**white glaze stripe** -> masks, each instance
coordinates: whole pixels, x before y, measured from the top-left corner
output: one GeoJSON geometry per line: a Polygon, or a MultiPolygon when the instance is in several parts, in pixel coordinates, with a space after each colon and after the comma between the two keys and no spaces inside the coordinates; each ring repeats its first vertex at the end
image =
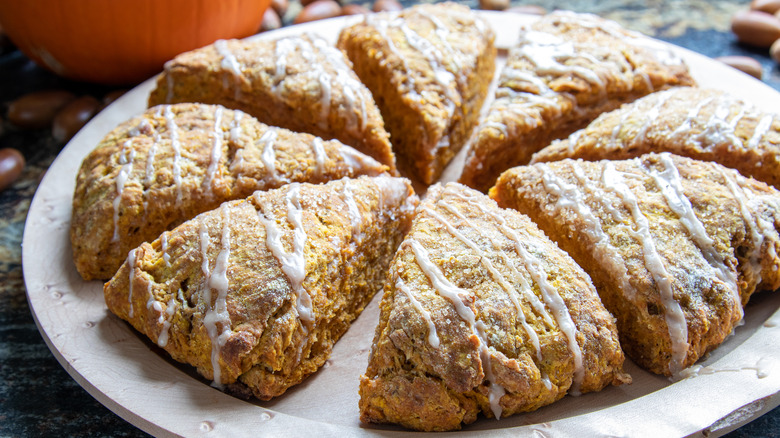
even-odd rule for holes
{"type": "MultiPolygon", "coordinates": [[[[230,219],[230,213],[229,204],[223,204],[220,209],[221,217],[221,241],[220,251],[217,256],[213,272],[205,276],[204,300],[206,307],[206,311],[203,321],[211,341],[212,348],[211,357],[212,367],[214,371],[214,382],[217,386],[222,384],[219,360],[221,349],[232,334],[230,317],[227,308],[227,296],[229,285],[227,274],[231,246],[230,219]],[[212,290],[216,291],[217,295],[212,306],[212,290]],[[221,330],[217,325],[221,323],[221,330]]],[[[207,243],[203,247],[204,269],[208,270],[207,243]]],[[[207,232],[200,237],[206,241],[210,238],[207,232]]]]}
{"type": "MultiPolygon", "coordinates": [[[[521,305],[514,294],[515,287],[509,283],[505,276],[500,272],[490,259],[488,254],[483,250],[472,240],[459,231],[454,225],[443,216],[437,212],[425,206],[422,210],[443,225],[454,236],[478,255],[481,263],[488,271],[493,279],[500,285],[512,302],[515,308],[517,317],[528,336],[529,340],[534,348],[538,360],[542,361],[541,348],[538,336],[535,331],[527,322],[521,305]]],[[[473,223],[465,222],[464,224],[472,230],[478,229],[473,223]]]]}
{"type": "Polygon", "coordinates": [[[663,172],[658,172],[651,170],[648,173],[656,182],[672,211],[679,216],[680,222],[688,231],[704,257],[714,270],[717,277],[729,286],[734,299],[741,313],[742,306],[737,281],[736,272],[728,268],[723,258],[714,247],[714,242],[705,229],[703,224],[696,215],[688,198],[684,193],[679,173],[669,153],[662,153],[659,158],[664,168],[663,172]]]}
{"type": "Polygon", "coordinates": [[[135,150],[132,146],[132,139],[128,139],[123,144],[118,162],[121,166],[115,181],[116,185],[117,194],[113,201],[113,212],[114,230],[112,240],[112,242],[119,242],[119,231],[118,227],[119,215],[119,210],[121,203],[122,196],[126,182],[132,173],[135,155],[135,150]]]}
{"type": "Polygon", "coordinates": [[[493,413],[498,420],[503,412],[500,404],[500,399],[505,393],[505,389],[497,383],[492,370],[491,356],[487,342],[484,323],[477,320],[474,312],[465,302],[463,297],[468,296],[469,292],[454,285],[449,281],[437,265],[430,260],[427,250],[417,241],[413,239],[407,239],[403,244],[410,246],[414,254],[415,260],[431,283],[436,292],[443,296],[452,303],[457,313],[466,323],[469,329],[476,337],[479,342],[477,346],[485,375],[490,384],[489,397],[489,402],[493,413]]]}
{"type": "Polygon", "coordinates": [[[129,277],[128,296],[129,310],[128,314],[131,319],[134,315],[133,298],[133,293],[134,275],[136,259],[136,249],[133,249],[128,252],[127,262],[129,269],[129,277]]]}
{"type": "Polygon", "coordinates": [[[747,147],[753,149],[757,147],[766,134],[770,128],[772,124],[774,118],[774,114],[767,114],[760,120],[755,129],[754,133],[748,142],[747,147]]]}
{"type": "MultiPolygon", "coordinates": [[[[502,246],[502,242],[498,241],[483,230],[478,228],[477,231],[483,238],[487,238],[493,246],[495,251],[500,254],[506,266],[508,266],[514,275],[520,282],[520,292],[525,299],[530,303],[536,313],[541,316],[544,323],[550,328],[554,328],[556,324],[547,310],[544,304],[533,292],[531,286],[517,269],[514,262],[510,260],[502,246]]],[[[445,201],[440,201],[439,205],[452,214],[462,220],[467,220],[464,214],[451,204],[445,201]]],[[[468,202],[466,198],[460,194],[447,188],[444,193],[455,195],[468,202]]]]}
{"type": "MultiPolygon", "coordinates": [[[[266,229],[266,246],[281,263],[281,268],[290,281],[292,290],[296,297],[296,309],[300,320],[307,324],[313,323],[314,319],[311,297],[302,284],[306,276],[304,250],[307,237],[302,225],[302,211],[298,197],[300,188],[300,184],[292,183],[286,197],[287,219],[293,227],[293,237],[292,252],[286,251],[281,241],[282,233],[275,220],[266,218],[260,210],[259,217],[266,229]]],[[[262,205],[262,201],[259,197],[259,193],[255,193],[255,197],[259,205],[262,205]]],[[[302,325],[302,329],[307,333],[306,327],[302,325]]]]}
{"type": "Polygon", "coordinates": [[[321,177],[323,176],[326,153],[323,144],[323,140],[319,137],[315,137],[312,142],[312,148],[314,153],[315,161],[315,177],[321,177]]]}
{"type": "Polygon", "coordinates": [[[427,325],[429,330],[428,341],[432,347],[437,348],[440,346],[440,342],[435,325],[432,319],[429,311],[425,309],[406,284],[401,278],[398,278],[395,283],[396,289],[404,293],[414,308],[421,314],[427,325]]]}
{"type": "Polygon", "coordinates": [[[573,395],[579,395],[584,376],[583,358],[581,349],[576,338],[577,328],[573,321],[566,305],[562,298],[555,288],[551,286],[547,280],[547,273],[541,265],[539,259],[531,254],[525,247],[521,238],[517,232],[506,224],[506,219],[497,213],[485,208],[479,201],[470,197],[464,197],[470,204],[476,207],[499,223],[499,228],[502,233],[513,242],[515,250],[532,279],[539,287],[543,300],[549,308],[561,331],[567,338],[569,350],[573,353],[574,371],[573,381],[569,393],[573,395]]]}
{"type": "Polygon", "coordinates": [[[222,149],[224,133],[221,128],[222,123],[223,107],[217,107],[214,116],[214,124],[212,146],[210,157],[210,161],[203,183],[208,198],[213,198],[213,184],[222,154],[222,149]]]}
{"type": "Polygon", "coordinates": [[[688,333],[686,317],[680,304],[675,298],[672,283],[673,278],[666,269],[662,258],[655,246],[648,219],[641,210],[636,197],[625,183],[622,174],[616,170],[612,162],[607,162],[604,169],[603,180],[606,187],[616,193],[622,200],[626,208],[630,211],[637,228],[631,232],[638,237],[642,246],[645,266],[653,278],[658,288],[665,311],[664,315],[670,337],[672,354],[670,359],[669,370],[673,376],[677,376],[682,370],[688,351],[688,333]]]}
{"type": "Polygon", "coordinates": [[[279,181],[277,173],[275,160],[276,158],[274,148],[274,144],[278,134],[275,128],[269,128],[257,141],[258,148],[262,149],[261,159],[269,175],[273,181],[279,181]]]}
{"type": "Polygon", "coordinates": [[[166,106],[164,112],[164,116],[166,120],[168,133],[174,153],[173,166],[173,176],[176,189],[176,199],[175,204],[178,208],[182,200],[182,191],[181,162],[181,147],[179,137],[178,127],[176,123],[175,118],[170,106],[166,106]]]}
{"type": "MultiPolygon", "coordinates": [[[[555,206],[556,210],[565,209],[570,209],[581,219],[585,227],[583,234],[588,238],[592,246],[595,258],[605,265],[607,270],[617,273],[617,280],[619,281],[621,290],[630,297],[635,294],[635,288],[631,285],[626,267],[619,252],[611,243],[609,236],[603,230],[601,220],[595,215],[590,207],[585,201],[579,187],[566,181],[555,173],[550,166],[544,163],[540,163],[535,166],[542,172],[542,180],[546,191],[558,197],[555,206]]],[[[585,187],[594,188],[577,162],[572,162],[574,173],[585,187]]],[[[623,218],[609,203],[603,196],[596,195],[596,199],[601,199],[603,205],[608,206],[607,210],[611,212],[617,223],[622,222],[623,218]]]]}

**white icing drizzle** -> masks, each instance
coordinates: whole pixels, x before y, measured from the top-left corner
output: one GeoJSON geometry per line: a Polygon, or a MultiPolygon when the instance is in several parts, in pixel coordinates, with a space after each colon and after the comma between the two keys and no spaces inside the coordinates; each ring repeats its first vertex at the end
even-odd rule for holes
{"type": "Polygon", "coordinates": [[[650,231],[649,221],[640,208],[636,197],[625,183],[622,174],[616,170],[612,162],[606,162],[603,175],[603,181],[605,186],[616,193],[621,199],[626,208],[630,211],[636,225],[632,232],[640,241],[642,246],[645,266],[655,281],[665,310],[665,319],[670,337],[672,354],[670,359],[669,370],[673,376],[677,376],[682,369],[688,350],[688,333],[686,317],[680,303],[675,299],[672,284],[673,278],[666,269],[662,258],[656,249],[653,237],[650,231]]]}
{"type": "Polygon", "coordinates": [[[451,302],[459,316],[466,322],[468,328],[476,337],[479,342],[477,347],[485,376],[490,384],[489,394],[488,398],[492,412],[496,418],[500,419],[502,412],[500,400],[505,393],[505,389],[497,383],[492,369],[491,356],[487,342],[487,336],[485,332],[485,326],[482,321],[478,321],[474,312],[466,303],[463,297],[468,296],[469,292],[452,284],[437,265],[430,260],[427,250],[417,241],[413,239],[407,239],[403,244],[410,246],[414,254],[415,260],[431,283],[436,292],[451,302]]]}
{"type": "Polygon", "coordinates": [[[423,307],[406,284],[401,278],[397,278],[395,284],[396,289],[404,293],[412,305],[420,314],[427,324],[429,330],[428,341],[432,347],[437,348],[440,346],[440,342],[435,325],[428,310],[423,307]]]}
{"type": "Polygon", "coordinates": [[[747,148],[752,149],[756,148],[764,137],[770,128],[774,119],[774,114],[767,114],[761,119],[757,125],[753,134],[747,144],[747,148]]]}
{"type": "Polygon", "coordinates": [[[173,316],[179,307],[179,303],[176,301],[175,296],[171,296],[171,298],[167,304],[164,320],[162,321],[163,327],[157,341],[158,346],[162,347],[166,347],[168,343],[171,323],[173,316]]]}
{"type": "Polygon", "coordinates": [[[404,35],[410,47],[422,55],[433,70],[434,74],[433,77],[434,81],[440,85],[446,99],[445,105],[447,109],[448,117],[452,117],[455,109],[456,102],[460,99],[456,89],[452,86],[452,82],[456,80],[455,75],[446,69],[442,62],[443,55],[434,44],[421,36],[413,30],[407,25],[405,20],[396,21],[398,27],[404,35]]]}
{"type": "Polygon", "coordinates": [[[595,64],[601,64],[601,62],[585,52],[578,52],[572,42],[568,42],[554,35],[545,32],[526,30],[521,33],[520,40],[516,52],[530,61],[536,68],[536,72],[541,75],[553,74],[557,75],[570,74],[580,77],[603,90],[604,84],[602,79],[590,69],[575,65],[566,65],[561,62],[574,58],[583,58],[595,64]]]}
{"type": "Polygon", "coordinates": [[[227,295],[229,287],[229,282],[227,278],[227,269],[230,252],[230,212],[227,203],[220,208],[221,222],[221,228],[220,251],[217,257],[213,272],[209,269],[209,259],[208,255],[210,236],[203,217],[199,219],[199,234],[202,260],[201,267],[204,276],[203,299],[205,307],[205,314],[203,318],[203,324],[211,341],[211,361],[214,385],[218,387],[222,386],[221,369],[219,362],[220,350],[232,334],[230,317],[227,308],[227,295]],[[212,305],[212,290],[216,290],[217,294],[212,305]]]}
{"type": "MultiPolygon", "coordinates": [[[[506,266],[508,266],[512,272],[514,277],[520,281],[519,293],[530,303],[536,313],[541,316],[543,322],[550,328],[554,328],[556,325],[546,308],[544,304],[532,291],[531,285],[526,281],[525,277],[521,275],[502,247],[502,243],[497,240],[480,228],[475,229],[483,238],[487,238],[492,244],[495,251],[500,254],[506,266]]],[[[463,221],[467,220],[466,216],[451,204],[445,201],[440,201],[439,205],[443,208],[463,221]]],[[[468,203],[468,198],[446,187],[445,192],[459,197],[468,203]]]]}
{"type": "Polygon", "coordinates": [[[317,35],[307,34],[305,38],[298,36],[285,38],[277,40],[275,49],[276,65],[276,77],[277,85],[274,90],[279,95],[284,79],[289,55],[296,51],[306,60],[309,70],[304,73],[311,76],[319,83],[320,95],[320,119],[317,124],[323,129],[328,129],[330,113],[334,110],[345,120],[345,130],[357,136],[364,128],[367,117],[367,107],[366,102],[368,91],[351,73],[352,69],[346,64],[344,54],[325,40],[317,35]],[[333,102],[334,85],[341,89],[344,101],[333,102]],[[329,65],[334,69],[335,74],[328,71],[325,65],[329,65]]]}
{"type": "MultiPolygon", "coordinates": [[[[223,69],[227,69],[232,73],[234,85],[234,98],[237,102],[241,96],[241,89],[238,81],[242,76],[241,65],[234,54],[229,48],[225,40],[218,40],[213,44],[218,53],[222,58],[220,64],[223,69]]],[[[231,86],[226,75],[223,79],[223,88],[227,89],[231,86]]]]}
{"type": "MultiPolygon", "coordinates": [[[[403,71],[407,72],[404,85],[406,86],[405,94],[414,105],[418,108],[422,106],[424,101],[422,97],[416,90],[416,85],[413,72],[410,68],[405,56],[401,54],[399,50],[389,35],[389,29],[391,25],[391,21],[386,19],[382,19],[381,15],[373,14],[368,14],[364,16],[366,24],[375,28],[382,38],[387,44],[389,49],[400,61],[403,67],[403,71]]],[[[403,19],[397,18],[393,21],[396,22],[403,19]]],[[[397,26],[397,23],[392,26],[397,26]]]]}
{"type": "Polygon", "coordinates": [[[274,144],[278,134],[276,129],[271,127],[257,140],[257,144],[258,148],[262,148],[261,159],[271,179],[275,181],[279,181],[277,173],[275,160],[276,160],[274,148],[274,144]]]}
{"type": "Polygon", "coordinates": [[[161,248],[162,256],[166,266],[171,266],[170,261],[170,256],[167,251],[168,251],[168,236],[169,234],[167,230],[161,234],[160,238],[161,242],[161,248]]]}
{"type": "Polygon", "coordinates": [[[129,251],[127,259],[127,263],[129,268],[129,277],[128,296],[129,310],[128,315],[131,319],[134,315],[133,300],[133,283],[136,259],[136,248],[129,251]]]}
{"type": "Polygon", "coordinates": [[[173,176],[176,189],[176,201],[175,205],[179,206],[182,200],[182,190],[181,163],[181,147],[179,137],[178,127],[175,120],[175,117],[171,109],[170,104],[164,108],[164,116],[166,120],[168,133],[171,141],[171,145],[174,151],[173,168],[173,176]]]}
{"type": "Polygon", "coordinates": [[[324,171],[324,167],[326,155],[323,144],[323,140],[319,137],[315,137],[312,142],[312,149],[314,153],[315,161],[315,176],[322,177],[324,171]]]}
{"type": "Polygon", "coordinates": [[[657,96],[656,102],[643,116],[645,121],[634,137],[634,143],[640,143],[647,140],[646,138],[647,132],[652,123],[657,120],[661,109],[666,102],[672,95],[671,93],[667,92],[657,96]]]}
{"type": "Polygon", "coordinates": [[[714,247],[714,241],[708,234],[703,224],[696,215],[688,198],[683,191],[680,175],[669,153],[664,153],[659,156],[660,163],[664,166],[664,172],[649,171],[648,173],[655,181],[665,198],[671,210],[679,216],[680,222],[687,230],[701,251],[703,256],[715,271],[716,276],[728,286],[741,314],[742,311],[741,300],[737,280],[736,272],[728,267],[723,258],[714,247]]]}
{"type": "MultiPolygon", "coordinates": [[[[293,243],[291,252],[286,251],[281,240],[282,232],[274,220],[268,219],[259,211],[259,217],[266,229],[266,246],[281,263],[281,268],[290,281],[292,289],[296,296],[296,307],[299,319],[306,324],[314,323],[314,317],[312,305],[312,298],[302,285],[306,275],[304,249],[307,237],[302,222],[302,211],[299,199],[300,184],[294,183],[289,185],[289,190],[286,196],[287,218],[293,227],[293,243]]],[[[255,193],[255,198],[261,206],[262,202],[259,196],[259,192],[255,193]]],[[[306,327],[302,325],[303,331],[307,334],[306,327]]]]}
{"type": "Polygon", "coordinates": [[[241,122],[245,114],[245,113],[239,110],[233,110],[233,118],[230,125],[230,141],[234,143],[238,143],[243,132],[241,122]]]}
{"type": "Polygon", "coordinates": [[[209,165],[202,184],[205,188],[207,197],[213,198],[213,182],[216,176],[216,173],[222,153],[222,147],[224,134],[221,128],[223,111],[223,107],[219,106],[216,110],[214,116],[214,124],[212,146],[209,165]]]}
{"type": "MultiPolygon", "coordinates": [[[[608,270],[616,273],[621,288],[629,297],[633,297],[636,289],[630,284],[627,269],[619,252],[611,243],[610,238],[603,229],[601,221],[594,213],[590,207],[583,199],[583,194],[576,185],[567,182],[556,174],[547,164],[541,163],[536,165],[542,173],[542,180],[546,191],[558,197],[555,206],[556,210],[563,209],[571,209],[578,215],[585,227],[584,234],[591,242],[595,258],[605,265],[608,270]]],[[[572,162],[574,173],[585,187],[593,187],[577,162],[572,162]]],[[[622,216],[608,202],[604,197],[596,195],[596,199],[602,199],[602,203],[610,209],[617,222],[621,222],[622,216]]]]}
{"type": "Polygon", "coordinates": [[[219,362],[220,350],[232,334],[230,317],[227,307],[227,295],[229,287],[229,281],[227,274],[231,245],[230,224],[229,226],[230,217],[228,204],[224,204],[221,208],[222,218],[222,226],[221,247],[212,273],[208,278],[206,285],[207,290],[216,290],[217,296],[213,306],[210,306],[211,293],[208,294],[207,311],[204,317],[204,323],[207,327],[212,341],[212,366],[215,371],[214,376],[214,381],[217,385],[221,385],[221,376],[219,362]],[[220,332],[217,326],[218,322],[222,325],[220,332]]]}
{"type": "MultiPolygon", "coordinates": [[[[752,247],[748,256],[749,266],[753,275],[756,279],[756,284],[760,283],[762,279],[761,273],[762,269],[760,256],[762,248],[766,239],[771,241],[771,233],[775,233],[773,225],[762,218],[753,211],[750,207],[750,202],[746,193],[742,186],[737,182],[745,179],[740,175],[729,169],[723,168],[719,170],[739,206],[741,214],[752,243],[752,247]]],[[[774,245],[769,245],[770,256],[774,257],[774,245]]]]}
{"type": "MultiPolygon", "coordinates": [[[[483,250],[472,240],[459,231],[453,224],[440,214],[428,207],[424,207],[422,210],[443,225],[454,236],[478,255],[481,263],[487,270],[495,281],[500,285],[512,302],[516,311],[516,315],[520,322],[536,352],[537,359],[541,362],[542,358],[540,342],[538,336],[535,331],[528,323],[521,305],[515,295],[515,287],[509,283],[507,279],[496,267],[490,259],[488,254],[483,250]]],[[[478,227],[466,219],[464,224],[475,231],[478,227]]]]}
{"type": "Polygon", "coordinates": [[[344,182],[343,187],[344,200],[347,206],[349,216],[352,228],[352,234],[356,242],[361,242],[364,236],[361,231],[362,217],[360,210],[357,205],[354,195],[350,187],[350,181],[347,177],[341,180],[344,182]]]}
{"type": "Polygon", "coordinates": [[[116,185],[117,194],[113,201],[113,211],[114,231],[113,233],[112,242],[119,242],[119,231],[118,227],[119,215],[119,210],[122,196],[126,182],[132,173],[135,155],[136,153],[134,148],[132,148],[132,139],[128,139],[123,144],[118,161],[121,166],[115,181],[116,185]]]}
{"type": "Polygon", "coordinates": [[[569,391],[571,395],[579,395],[582,382],[584,378],[584,369],[582,352],[576,338],[577,328],[573,321],[564,301],[555,288],[551,286],[547,280],[547,275],[538,258],[532,255],[525,247],[522,239],[515,230],[508,226],[504,217],[483,207],[480,203],[472,199],[466,198],[472,204],[499,223],[499,228],[503,234],[513,242],[516,252],[520,257],[523,264],[533,280],[539,287],[543,300],[553,315],[561,331],[567,338],[569,350],[572,352],[574,364],[574,373],[572,385],[569,391]]]}

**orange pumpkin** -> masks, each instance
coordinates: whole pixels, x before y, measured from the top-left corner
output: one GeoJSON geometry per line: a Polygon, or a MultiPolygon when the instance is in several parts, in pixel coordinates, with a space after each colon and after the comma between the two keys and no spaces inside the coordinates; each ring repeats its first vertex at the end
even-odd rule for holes
{"type": "Polygon", "coordinates": [[[62,76],[76,80],[116,85],[136,83],[160,71],[164,63],[179,53],[207,45],[218,39],[247,37],[258,31],[264,13],[271,0],[18,0],[0,1],[0,24],[17,47],[35,62],[62,76]]]}

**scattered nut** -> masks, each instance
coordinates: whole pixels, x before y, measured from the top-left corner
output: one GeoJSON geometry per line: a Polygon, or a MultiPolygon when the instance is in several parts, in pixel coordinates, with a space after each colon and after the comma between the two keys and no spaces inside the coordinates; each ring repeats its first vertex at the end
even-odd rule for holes
{"type": "Polygon", "coordinates": [[[520,6],[517,6],[506,9],[506,12],[510,12],[517,13],[535,15],[543,15],[547,14],[547,10],[544,7],[536,5],[524,5],[520,6]]]}
{"type": "Polygon", "coordinates": [[[64,143],[70,140],[96,113],[100,106],[100,102],[92,96],[83,96],[69,103],[57,113],[54,119],[52,127],[52,136],[59,142],[64,143]]]}
{"type": "Polygon", "coordinates": [[[715,58],[717,60],[723,63],[743,72],[760,80],[762,79],[762,67],[759,61],[751,57],[733,55],[735,56],[723,56],[715,58]]]}
{"type": "Polygon", "coordinates": [[[18,150],[11,148],[0,149],[0,192],[11,186],[18,178],[22,172],[25,164],[25,160],[22,154],[18,150]]]}
{"type": "Polygon", "coordinates": [[[750,9],[753,10],[764,12],[771,14],[775,14],[776,12],[780,11],[780,0],[753,0],[750,5],[750,9]]]}
{"type": "Polygon", "coordinates": [[[394,11],[399,11],[404,8],[398,0],[376,0],[373,6],[373,12],[394,11]]]}
{"type": "Polygon", "coordinates": [[[304,7],[294,20],[293,23],[297,24],[335,17],[339,16],[341,13],[341,6],[334,0],[315,0],[304,7]]]}
{"type": "Polygon", "coordinates": [[[271,7],[277,14],[280,17],[284,16],[289,6],[289,1],[287,0],[272,0],[271,3],[271,7]]]}
{"type": "Polygon", "coordinates": [[[11,103],[9,107],[7,116],[9,121],[20,128],[31,129],[37,129],[50,126],[57,112],[69,102],[75,99],[75,95],[67,91],[41,91],[27,94],[22,96],[11,103]]]}
{"type": "Polygon", "coordinates": [[[780,19],[772,15],[758,11],[740,11],[733,16],[731,24],[731,29],[739,41],[748,44],[759,47],[770,47],[775,40],[780,39],[780,19]]]}
{"type": "Polygon", "coordinates": [[[272,8],[268,8],[264,13],[263,17],[261,22],[260,31],[267,31],[277,29],[282,27],[281,19],[278,13],[272,8]]]}
{"type": "Polygon", "coordinates": [[[510,5],[510,0],[479,0],[480,9],[487,10],[493,10],[502,11],[507,9],[510,5]]]}
{"type": "Polygon", "coordinates": [[[341,11],[341,15],[345,16],[350,15],[358,15],[370,13],[371,11],[363,5],[355,3],[351,3],[343,6],[341,11]]]}
{"type": "Polygon", "coordinates": [[[771,56],[773,60],[780,64],[780,39],[776,41],[775,41],[770,48],[770,56],[771,56]]]}

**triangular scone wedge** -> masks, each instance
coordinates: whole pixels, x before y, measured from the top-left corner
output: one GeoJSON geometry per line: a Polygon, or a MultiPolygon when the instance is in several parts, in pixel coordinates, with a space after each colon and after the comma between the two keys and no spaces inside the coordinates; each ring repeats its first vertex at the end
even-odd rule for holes
{"type": "Polygon", "coordinates": [[[368,368],[360,383],[360,415],[364,422],[395,423],[417,430],[453,430],[476,420],[480,412],[490,417],[503,417],[548,405],[569,393],[598,391],[610,384],[621,384],[631,380],[621,371],[624,359],[613,317],[605,310],[587,274],[549,239],[523,214],[500,208],[485,195],[456,183],[433,186],[420,206],[412,228],[393,259],[380,308],[381,312],[368,368]]]}
{"type": "Polygon", "coordinates": [[[358,79],[345,55],[318,35],[304,34],[276,39],[222,40],[208,46],[178,55],[166,64],[149,98],[149,106],[185,102],[198,102],[221,105],[246,112],[264,123],[343,142],[387,165],[395,173],[395,160],[383,121],[370,92],[358,79]]]}
{"type": "Polygon", "coordinates": [[[425,184],[431,184],[438,180],[445,167],[466,142],[476,124],[495,69],[496,49],[494,45],[494,32],[485,21],[469,10],[466,6],[447,2],[439,4],[418,5],[396,13],[367,14],[364,20],[343,30],[340,35],[338,45],[350,58],[358,75],[374,95],[385,121],[401,171],[425,184]]]}
{"type": "Polygon", "coordinates": [[[202,214],[165,234],[166,238],[134,248],[114,278],[103,287],[108,308],[166,350],[175,360],[195,366],[200,374],[228,390],[264,400],[280,395],[322,366],[336,342],[383,284],[393,255],[408,228],[418,199],[406,179],[380,176],[335,181],[320,185],[294,183],[272,191],[256,192],[245,200],[226,202],[217,209],[202,214]]]}
{"type": "Polygon", "coordinates": [[[265,125],[240,111],[227,110],[219,106],[196,104],[157,106],[120,125],[106,136],[84,160],[77,176],[70,233],[75,265],[86,280],[111,278],[126,257],[128,251],[202,212],[215,208],[225,201],[245,198],[255,191],[276,188],[291,182],[320,182],[361,175],[377,175],[386,171],[387,167],[337,141],[324,141],[319,138],[265,125]]]}
{"type": "Polygon", "coordinates": [[[764,183],[743,177],[737,172],[715,163],[698,161],[665,153],[645,155],[634,160],[589,162],[569,160],[516,167],[504,173],[489,194],[500,204],[527,214],[589,273],[605,305],[616,316],[623,349],[627,355],[641,366],[655,373],[675,376],[725,339],[742,319],[744,305],[755,290],[774,290],[780,286],[780,238],[777,230],[780,225],[780,192],[764,183]]]}
{"type": "Polygon", "coordinates": [[[639,34],[625,30],[616,23],[593,15],[559,11],[546,16],[522,30],[519,41],[510,51],[489,111],[476,130],[460,181],[481,191],[488,191],[502,171],[511,167],[528,163],[533,154],[549,144],[552,140],[562,138],[585,126],[600,114],[653,92],[670,86],[695,84],[685,64],[667,48],[639,34]]]}
{"type": "Polygon", "coordinates": [[[591,161],[603,159],[627,159],[653,152],[668,152],[705,161],[713,161],[738,170],[743,174],[780,188],[780,114],[768,113],[720,90],[679,87],[649,95],[612,112],[602,114],[587,127],[574,133],[567,139],[554,142],[534,155],[533,162],[547,162],[570,158],[580,158],[591,161]]]}

